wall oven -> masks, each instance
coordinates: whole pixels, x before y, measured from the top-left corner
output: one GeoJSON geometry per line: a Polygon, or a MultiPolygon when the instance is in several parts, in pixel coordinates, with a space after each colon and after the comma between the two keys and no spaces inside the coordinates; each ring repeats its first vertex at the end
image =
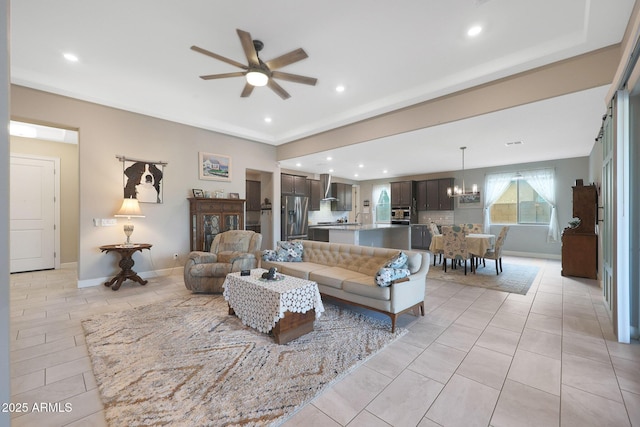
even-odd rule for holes
{"type": "Polygon", "coordinates": [[[409,225],[411,221],[411,213],[409,208],[401,208],[399,209],[392,209],[391,214],[391,224],[396,224],[409,225]]]}

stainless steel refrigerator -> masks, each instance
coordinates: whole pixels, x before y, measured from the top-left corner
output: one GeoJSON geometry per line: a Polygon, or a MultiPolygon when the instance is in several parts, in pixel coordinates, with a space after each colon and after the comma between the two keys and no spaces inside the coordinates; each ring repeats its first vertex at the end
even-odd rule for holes
{"type": "Polygon", "coordinates": [[[308,197],[302,196],[283,196],[281,202],[281,237],[283,241],[298,239],[308,239],[308,197]]]}

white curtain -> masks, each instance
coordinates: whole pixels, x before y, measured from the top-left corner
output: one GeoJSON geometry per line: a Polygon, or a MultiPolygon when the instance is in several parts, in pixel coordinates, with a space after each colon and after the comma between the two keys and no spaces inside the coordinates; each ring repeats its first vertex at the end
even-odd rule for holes
{"type": "Polygon", "coordinates": [[[491,223],[490,212],[491,205],[497,201],[507,189],[515,175],[512,171],[507,173],[488,174],[485,179],[485,188],[484,211],[484,227],[485,233],[490,233],[490,227],[491,223]]]}
{"type": "Polygon", "coordinates": [[[550,168],[548,169],[525,171],[521,172],[522,176],[528,183],[551,207],[551,215],[548,229],[547,242],[557,242],[559,239],[559,230],[556,206],[555,185],[555,170],[550,168]]]}

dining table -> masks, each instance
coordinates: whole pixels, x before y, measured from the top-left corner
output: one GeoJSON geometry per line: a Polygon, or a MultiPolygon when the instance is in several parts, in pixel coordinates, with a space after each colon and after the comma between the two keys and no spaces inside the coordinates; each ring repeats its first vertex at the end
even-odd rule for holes
{"type": "MultiPolygon", "coordinates": [[[[495,245],[496,236],[491,234],[466,234],[467,251],[471,254],[477,257],[483,257],[486,252],[493,249],[495,245]]],[[[444,249],[443,234],[432,236],[431,245],[430,243],[429,250],[434,254],[444,249]]]]}

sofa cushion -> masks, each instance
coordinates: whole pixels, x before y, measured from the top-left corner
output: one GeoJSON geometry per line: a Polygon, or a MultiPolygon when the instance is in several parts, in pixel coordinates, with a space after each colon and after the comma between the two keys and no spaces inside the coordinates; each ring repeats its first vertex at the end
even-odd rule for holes
{"type": "Polygon", "coordinates": [[[382,287],[377,285],[372,277],[366,276],[367,277],[349,279],[344,281],[342,285],[342,288],[345,292],[384,301],[389,301],[391,297],[391,292],[389,287],[382,287]]]}
{"type": "Polygon", "coordinates": [[[266,261],[262,263],[262,267],[267,269],[271,267],[276,267],[278,271],[282,274],[304,279],[309,281],[309,273],[313,271],[327,268],[327,266],[322,265],[313,263],[305,262],[297,262],[293,263],[285,262],[274,262],[266,261]]]}
{"type": "Polygon", "coordinates": [[[376,275],[375,280],[378,286],[385,287],[390,286],[393,281],[398,279],[407,278],[410,274],[410,270],[407,268],[393,268],[383,267],[378,271],[376,275]]]}
{"type": "Polygon", "coordinates": [[[267,249],[262,252],[262,260],[267,261],[278,261],[277,256],[277,251],[269,249],[267,249]]]}
{"type": "Polygon", "coordinates": [[[343,281],[356,278],[362,278],[367,276],[364,274],[338,267],[327,267],[310,272],[308,279],[330,287],[341,289],[343,281]]]}

